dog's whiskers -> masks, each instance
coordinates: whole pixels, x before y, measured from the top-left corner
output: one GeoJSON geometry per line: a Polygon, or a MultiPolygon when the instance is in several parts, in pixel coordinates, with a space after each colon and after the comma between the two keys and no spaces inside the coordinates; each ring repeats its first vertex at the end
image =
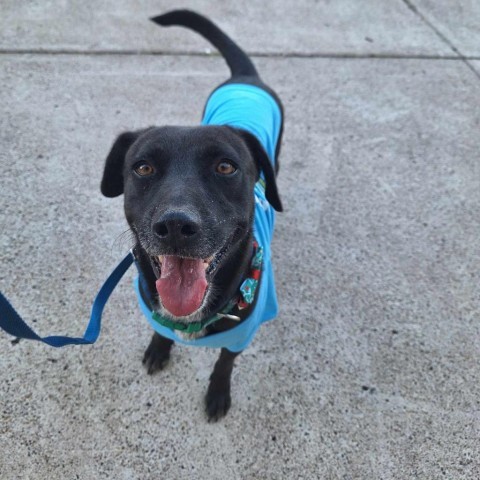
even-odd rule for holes
{"type": "Polygon", "coordinates": [[[121,249],[119,250],[124,250],[125,245],[128,245],[128,249],[133,248],[136,242],[135,235],[133,231],[129,227],[128,229],[119,234],[112,243],[111,252],[113,255],[114,250],[121,249]]]}

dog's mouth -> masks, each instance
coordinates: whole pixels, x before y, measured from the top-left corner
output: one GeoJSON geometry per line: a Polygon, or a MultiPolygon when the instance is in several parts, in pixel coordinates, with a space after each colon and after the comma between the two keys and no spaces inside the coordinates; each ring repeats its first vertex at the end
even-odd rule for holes
{"type": "Polygon", "coordinates": [[[157,278],[155,284],[162,306],[171,314],[176,317],[186,317],[198,311],[202,307],[211,280],[232,243],[228,242],[220,251],[206,259],[200,258],[193,258],[171,255],[163,255],[150,257],[153,270],[157,278]]]}

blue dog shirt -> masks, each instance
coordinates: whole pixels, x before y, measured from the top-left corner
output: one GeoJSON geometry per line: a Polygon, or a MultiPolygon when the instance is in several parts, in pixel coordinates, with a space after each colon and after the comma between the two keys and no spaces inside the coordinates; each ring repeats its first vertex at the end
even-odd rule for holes
{"type": "MultiPolygon", "coordinates": [[[[263,248],[263,260],[262,273],[257,291],[257,302],[250,316],[237,326],[227,331],[212,334],[193,340],[186,340],[177,335],[174,331],[160,324],[152,318],[152,311],[145,303],[140,293],[138,277],[134,283],[141,309],[156,332],[165,337],[182,344],[218,348],[226,348],[232,352],[240,352],[249,345],[261,324],[272,319],[277,315],[278,309],[270,252],[270,246],[274,228],[275,212],[266,199],[264,189],[258,181],[254,189],[255,201],[254,234],[257,241],[263,248]]],[[[227,84],[214,91],[207,102],[202,125],[227,125],[243,129],[255,135],[265,149],[271,161],[275,163],[275,151],[281,127],[281,111],[273,97],[266,91],[258,87],[245,84],[227,84]]]]}

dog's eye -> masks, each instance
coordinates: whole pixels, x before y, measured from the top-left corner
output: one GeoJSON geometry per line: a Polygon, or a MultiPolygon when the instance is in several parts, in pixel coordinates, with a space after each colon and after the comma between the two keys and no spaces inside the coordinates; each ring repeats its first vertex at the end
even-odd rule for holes
{"type": "Polygon", "coordinates": [[[234,173],[237,169],[232,163],[225,161],[223,161],[218,164],[216,168],[216,172],[222,175],[230,175],[234,173]]]}
{"type": "Polygon", "coordinates": [[[143,177],[144,176],[148,176],[153,174],[154,173],[154,169],[152,166],[145,162],[141,162],[136,165],[135,164],[134,170],[136,174],[143,177]]]}

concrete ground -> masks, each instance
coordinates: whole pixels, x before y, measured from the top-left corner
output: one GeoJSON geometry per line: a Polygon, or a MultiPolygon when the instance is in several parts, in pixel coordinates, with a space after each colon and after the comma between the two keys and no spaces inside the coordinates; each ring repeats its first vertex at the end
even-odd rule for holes
{"type": "MultiPolygon", "coordinates": [[[[263,328],[239,360],[233,374],[233,405],[228,417],[216,424],[207,424],[202,401],[217,352],[176,347],[168,369],[150,378],[140,362],[151,333],[136,304],[129,274],[113,295],[105,313],[103,331],[96,345],[58,349],[0,334],[0,478],[5,479],[422,479],[480,479],[480,240],[480,164],[479,160],[480,92],[480,3],[466,0],[412,0],[232,2],[202,0],[188,5],[211,16],[251,53],[265,80],[281,94],[287,112],[279,182],[286,212],[278,216],[274,253],[281,312],[276,320],[263,328]]],[[[227,76],[227,68],[206,42],[186,30],[156,28],[147,18],[179,5],[170,0],[83,2],[5,0],[0,18],[1,141],[0,288],[40,334],[82,334],[96,290],[131,245],[122,212],[122,199],[106,199],[98,192],[104,159],[116,135],[123,130],[158,124],[197,124],[208,92],[227,76]]]]}

